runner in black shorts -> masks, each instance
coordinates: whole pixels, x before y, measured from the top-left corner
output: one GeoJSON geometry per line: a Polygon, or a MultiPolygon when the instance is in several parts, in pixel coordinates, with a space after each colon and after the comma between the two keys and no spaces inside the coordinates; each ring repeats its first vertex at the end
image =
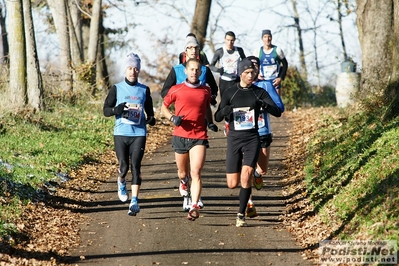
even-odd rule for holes
{"type": "Polygon", "coordinates": [[[254,65],[250,60],[245,58],[238,64],[238,73],[240,76],[240,82],[226,90],[222,95],[221,102],[215,114],[215,120],[220,122],[227,118],[229,122],[230,131],[227,138],[226,173],[227,184],[229,188],[234,188],[241,184],[239,199],[240,202],[236,222],[237,227],[247,226],[244,215],[252,189],[252,175],[257,162],[260,148],[260,141],[258,131],[258,119],[262,108],[274,116],[281,116],[281,112],[266,91],[252,84],[255,77],[254,65]]]}
{"type": "Polygon", "coordinates": [[[199,218],[199,214],[202,185],[201,172],[205,162],[206,150],[209,146],[208,142],[207,125],[211,130],[218,131],[217,126],[213,124],[212,114],[208,112],[212,97],[210,88],[200,83],[199,78],[201,74],[201,65],[199,60],[191,57],[187,62],[185,68],[187,79],[182,83],[171,87],[164,98],[161,108],[162,113],[175,125],[173,132],[172,143],[175,153],[175,159],[177,168],[178,176],[180,180],[179,191],[184,198],[188,200],[191,196],[191,203],[184,201],[184,209],[189,208],[187,218],[192,221],[199,218]],[[188,176],[191,176],[191,185],[189,188],[188,176]],[[172,104],[174,104],[174,108],[173,115],[170,109],[172,104]]]}

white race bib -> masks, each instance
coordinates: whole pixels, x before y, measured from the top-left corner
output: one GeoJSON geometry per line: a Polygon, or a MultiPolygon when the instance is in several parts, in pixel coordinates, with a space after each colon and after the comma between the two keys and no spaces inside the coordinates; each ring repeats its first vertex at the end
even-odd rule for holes
{"type": "Polygon", "coordinates": [[[142,116],[143,110],[142,105],[140,104],[128,103],[125,105],[129,107],[123,111],[122,118],[122,123],[134,125],[140,124],[142,116]]]}
{"type": "Polygon", "coordinates": [[[249,111],[250,107],[242,107],[238,108],[233,108],[234,125],[234,129],[237,130],[246,130],[255,128],[255,123],[254,118],[255,120],[255,114],[254,109],[250,110],[249,111]]]}
{"type": "Polygon", "coordinates": [[[277,77],[277,65],[265,65],[263,66],[262,67],[262,72],[265,79],[272,79],[277,77]]]}

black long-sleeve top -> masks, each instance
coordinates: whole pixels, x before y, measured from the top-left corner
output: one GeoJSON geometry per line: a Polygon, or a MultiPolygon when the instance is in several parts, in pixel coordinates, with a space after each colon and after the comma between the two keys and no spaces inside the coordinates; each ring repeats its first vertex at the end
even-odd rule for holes
{"type": "MultiPolygon", "coordinates": [[[[258,131],[258,126],[257,122],[260,112],[260,106],[256,104],[260,100],[267,104],[266,109],[267,112],[274,116],[279,117],[281,116],[281,112],[270,96],[268,92],[261,88],[254,85],[252,85],[248,88],[242,88],[238,82],[237,84],[230,88],[225,91],[222,97],[219,107],[214,116],[216,122],[221,122],[225,117],[221,114],[221,110],[228,105],[230,105],[235,108],[242,107],[252,107],[255,111],[255,125],[256,125],[254,130],[258,131]]],[[[230,122],[230,130],[234,130],[234,121],[233,112],[225,118],[230,122]]]]}

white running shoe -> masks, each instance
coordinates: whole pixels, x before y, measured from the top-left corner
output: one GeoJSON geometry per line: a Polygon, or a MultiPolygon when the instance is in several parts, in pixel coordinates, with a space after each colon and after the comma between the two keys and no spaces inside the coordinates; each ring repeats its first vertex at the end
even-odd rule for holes
{"type": "Polygon", "coordinates": [[[185,196],[183,198],[183,210],[185,211],[189,211],[192,206],[191,196],[189,195],[185,196]]]}
{"type": "Polygon", "coordinates": [[[119,199],[123,202],[125,202],[127,201],[129,196],[128,197],[128,193],[126,185],[126,181],[123,182],[123,183],[118,180],[117,182],[118,186],[118,195],[119,199]]]}

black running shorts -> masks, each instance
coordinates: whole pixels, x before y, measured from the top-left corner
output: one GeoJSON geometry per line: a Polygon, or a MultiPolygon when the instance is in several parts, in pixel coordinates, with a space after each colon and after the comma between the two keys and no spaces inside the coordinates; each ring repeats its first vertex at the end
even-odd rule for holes
{"type": "Polygon", "coordinates": [[[209,148],[209,144],[208,140],[200,139],[190,139],[177,136],[172,136],[172,147],[174,148],[175,152],[181,154],[188,153],[191,148],[197,145],[203,145],[207,147],[205,148],[209,148]]]}
{"type": "Polygon", "coordinates": [[[258,160],[260,148],[260,141],[259,136],[257,131],[251,132],[246,132],[230,131],[227,137],[226,165],[226,173],[236,173],[241,171],[242,165],[246,165],[255,168],[258,160]]]}

